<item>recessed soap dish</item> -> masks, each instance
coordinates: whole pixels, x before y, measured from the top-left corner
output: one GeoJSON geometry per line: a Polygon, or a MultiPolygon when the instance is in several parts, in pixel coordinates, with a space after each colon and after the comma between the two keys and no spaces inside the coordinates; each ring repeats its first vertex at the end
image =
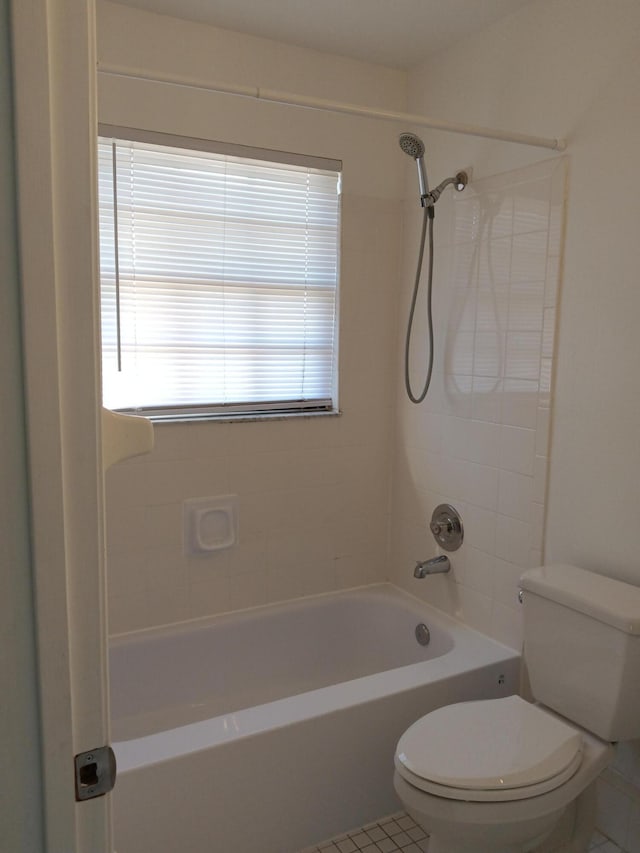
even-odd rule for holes
{"type": "Polygon", "coordinates": [[[238,540],[238,512],[239,500],[237,495],[220,496],[188,499],[183,502],[183,533],[184,551],[186,555],[203,554],[232,547],[238,540]]]}

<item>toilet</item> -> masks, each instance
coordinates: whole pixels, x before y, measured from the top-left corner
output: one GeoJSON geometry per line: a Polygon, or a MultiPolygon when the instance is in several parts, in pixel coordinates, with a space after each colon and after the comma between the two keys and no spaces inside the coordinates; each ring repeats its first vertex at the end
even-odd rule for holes
{"type": "Polygon", "coordinates": [[[522,576],[525,645],[524,654],[535,704],[518,696],[460,703],[435,710],[415,722],[402,735],[396,748],[394,786],[407,811],[430,834],[429,853],[585,853],[595,825],[595,780],[613,758],[613,741],[640,738],[640,588],[569,565],[553,565],[527,571],[522,576]]]}

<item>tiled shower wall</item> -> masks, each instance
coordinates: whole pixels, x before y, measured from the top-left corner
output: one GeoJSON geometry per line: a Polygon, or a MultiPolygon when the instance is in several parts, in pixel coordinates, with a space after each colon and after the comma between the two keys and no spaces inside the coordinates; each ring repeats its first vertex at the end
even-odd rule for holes
{"type": "Polygon", "coordinates": [[[386,570],[396,292],[400,236],[400,204],[394,201],[345,195],[342,208],[340,386],[341,415],[255,422],[166,424],[156,426],[156,446],[152,454],[115,465],[107,474],[107,510],[109,617],[111,634],[383,580],[386,570]],[[182,541],[182,501],[187,498],[231,494],[239,495],[239,545],[207,555],[185,556],[182,541]]]}
{"type": "MultiPolygon", "coordinates": [[[[436,349],[433,385],[423,405],[410,405],[399,383],[398,416],[393,477],[391,571],[393,581],[509,645],[520,648],[522,636],[517,590],[519,576],[525,568],[540,564],[542,557],[555,324],[560,268],[566,163],[560,158],[472,183],[459,197],[449,196],[436,215],[436,263],[434,305],[436,349]],[[413,579],[413,564],[438,552],[427,525],[434,507],[441,502],[452,503],[462,515],[465,531],[463,548],[451,555],[453,574],[413,579]]],[[[405,303],[412,280],[418,237],[414,224],[405,241],[405,303]]],[[[425,355],[424,344],[412,348],[414,386],[420,387],[419,366],[425,355]]],[[[424,338],[426,331],[417,324],[412,338],[424,338]]],[[[420,215],[409,209],[405,215],[415,222],[420,215]]]]}
{"type": "MultiPolygon", "coordinates": [[[[253,423],[160,425],[153,454],[114,467],[107,476],[109,608],[112,633],[389,578],[499,639],[519,648],[521,632],[516,594],[518,578],[524,567],[541,561],[554,330],[560,258],[565,162],[558,158],[529,168],[475,182],[460,197],[446,196],[439,203],[436,222],[436,363],[433,386],[424,404],[414,407],[399,393],[393,473],[391,559],[388,555],[389,483],[393,386],[402,387],[392,368],[397,294],[393,287],[400,262],[397,203],[348,196],[344,198],[341,319],[342,417],[253,423]],[[185,498],[228,493],[240,495],[240,545],[208,556],[185,556],[182,544],[182,502],[185,498]],[[412,578],[413,561],[436,553],[427,522],[436,503],[452,502],[464,516],[465,545],[452,556],[453,577],[412,578]]],[[[408,285],[417,236],[407,227],[404,256],[408,285]]],[[[423,339],[418,319],[414,339],[423,339]]],[[[406,220],[417,221],[409,208],[406,220]]]]}

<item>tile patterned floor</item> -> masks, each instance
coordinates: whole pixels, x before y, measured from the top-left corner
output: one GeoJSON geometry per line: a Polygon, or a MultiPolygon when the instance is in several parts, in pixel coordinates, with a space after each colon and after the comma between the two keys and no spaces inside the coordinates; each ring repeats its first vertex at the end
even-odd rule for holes
{"type": "Polygon", "coordinates": [[[428,839],[424,831],[404,811],[344,834],[313,847],[306,849],[300,853],[398,853],[425,853],[428,849],[428,839]]]}
{"type": "MultiPolygon", "coordinates": [[[[428,838],[424,831],[405,812],[400,812],[344,834],[304,850],[299,853],[426,853],[428,849],[428,838]]],[[[589,846],[589,851],[596,853],[625,853],[622,849],[604,836],[596,831],[589,846]]]]}

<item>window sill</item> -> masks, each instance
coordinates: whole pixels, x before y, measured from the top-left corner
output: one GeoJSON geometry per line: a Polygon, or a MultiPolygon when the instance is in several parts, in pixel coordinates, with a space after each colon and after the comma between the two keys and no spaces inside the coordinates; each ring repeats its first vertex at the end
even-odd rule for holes
{"type": "Polygon", "coordinates": [[[320,418],[334,418],[343,415],[341,410],[337,409],[332,411],[281,412],[257,414],[237,413],[239,414],[207,415],[202,414],[189,416],[181,415],[171,416],[143,415],[154,424],[154,428],[164,425],[186,424],[193,423],[201,424],[205,422],[216,423],[251,422],[273,421],[306,420],[320,418]]]}

